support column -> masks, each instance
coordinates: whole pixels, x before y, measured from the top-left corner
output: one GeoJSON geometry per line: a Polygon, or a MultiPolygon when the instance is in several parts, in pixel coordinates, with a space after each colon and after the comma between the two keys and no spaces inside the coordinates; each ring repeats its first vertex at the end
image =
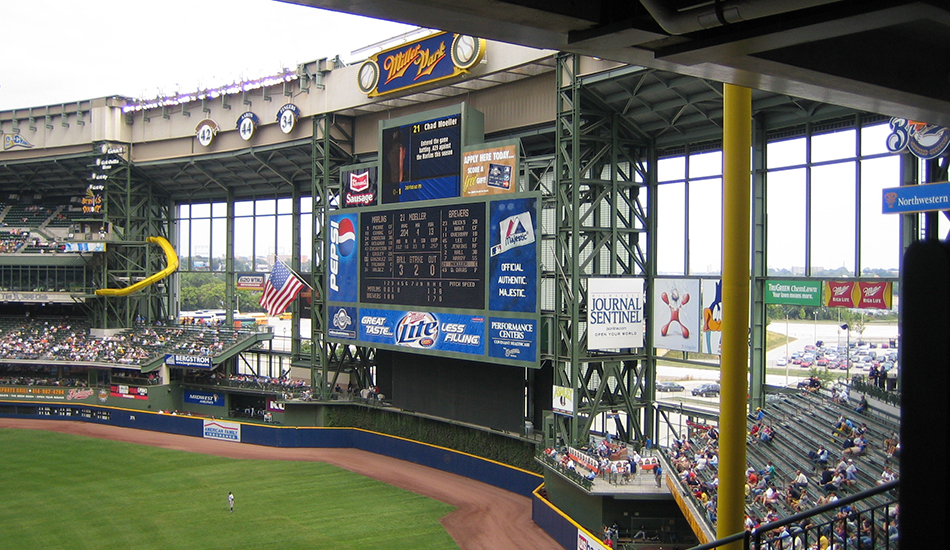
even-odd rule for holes
{"type": "MultiPolygon", "coordinates": [[[[722,538],[742,531],[744,516],[744,475],[746,460],[745,454],[749,348],[750,236],[751,95],[750,89],[725,84],[724,89],[723,173],[723,226],[729,230],[723,232],[723,264],[722,289],[723,309],[720,412],[720,450],[717,537],[722,538]]],[[[728,545],[736,550],[742,547],[742,541],[728,545]]]]}

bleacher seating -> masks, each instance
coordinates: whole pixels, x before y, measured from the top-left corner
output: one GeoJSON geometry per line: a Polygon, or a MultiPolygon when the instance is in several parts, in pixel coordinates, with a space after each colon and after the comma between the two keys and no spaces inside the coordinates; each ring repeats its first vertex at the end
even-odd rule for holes
{"type": "MultiPolygon", "coordinates": [[[[855,413],[856,400],[836,402],[826,393],[802,392],[798,394],[783,395],[767,402],[762,422],[773,429],[774,437],[769,443],[750,436],[747,448],[747,464],[752,471],[759,472],[770,461],[775,468],[774,485],[782,491],[781,497],[769,506],[749,497],[746,506],[747,515],[752,518],[780,519],[799,513],[784,499],[784,490],[794,479],[799,468],[809,477],[808,493],[812,503],[827,493],[818,485],[818,475],[807,452],[823,444],[829,451],[829,465],[834,469],[843,456],[852,459],[859,468],[852,485],[842,487],[838,495],[854,494],[875,487],[880,479],[880,474],[886,466],[897,469],[897,457],[888,457],[883,447],[883,440],[899,432],[899,419],[880,412],[855,413]],[[855,455],[842,455],[842,446],[845,436],[835,428],[841,417],[850,419],[855,426],[866,426],[867,446],[864,453],[855,455]]],[[[691,449],[687,457],[692,460],[692,454],[711,445],[699,430],[691,430],[692,434],[687,440],[691,449]]],[[[701,487],[706,487],[713,482],[715,471],[707,467],[694,473],[701,487]]],[[[878,495],[865,502],[870,507],[883,505],[888,499],[887,495],[878,495]]],[[[817,523],[834,521],[834,512],[827,512],[816,518],[817,523]]],[[[751,414],[748,419],[749,432],[758,421],[757,415],[751,414]]],[[[681,481],[687,493],[692,494],[697,491],[681,481]]],[[[703,503],[693,497],[700,509],[703,503]]]]}

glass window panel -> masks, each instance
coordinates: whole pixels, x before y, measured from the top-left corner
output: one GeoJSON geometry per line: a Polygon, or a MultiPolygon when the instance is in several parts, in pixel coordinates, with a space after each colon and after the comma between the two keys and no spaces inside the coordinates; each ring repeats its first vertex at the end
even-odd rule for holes
{"type": "Polygon", "coordinates": [[[805,231],[806,225],[806,170],[802,168],[767,173],[767,202],[766,206],[767,218],[767,267],[770,275],[793,275],[800,276],[804,274],[806,251],[805,231]]]}
{"type": "Polygon", "coordinates": [[[689,178],[697,178],[713,176],[721,176],[722,172],[722,151],[711,151],[706,153],[691,155],[689,159],[689,178]]]}
{"type": "Polygon", "coordinates": [[[766,149],[767,160],[766,164],[768,169],[772,169],[791,166],[802,165],[806,163],[806,138],[800,138],[778,141],[772,141],[767,144],[766,149]]]}
{"type": "Polygon", "coordinates": [[[301,269],[304,271],[310,271],[310,266],[309,259],[313,253],[313,244],[312,240],[313,236],[312,227],[312,214],[301,214],[301,237],[299,254],[301,259],[301,269]]]}
{"type": "Polygon", "coordinates": [[[855,220],[856,162],[847,162],[812,168],[811,191],[811,260],[812,276],[853,276],[855,272],[854,258],[856,247],[855,220]]]}
{"type": "Polygon", "coordinates": [[[243,217],[245,218],[236,218],[234,224],[235,237],[234,241],[235,251],[235,270],[242,271],[254,271],[253,256],[254,252],[253,247],[253,239],[249,237],[254,234],[254,222],[253,218],[243,217]]]}
{"type": "Polygon", "coordinates": [[[292,255],[293,251],[292,220],[292,216],[277,216],[277,232],[276,239],[277,253],[283,257],[288,257],[292,255]]]}
{"type": "Polygon", "coordinates": [[[276,222],[274,216],[258,216],[256,220],[254,238],[256,246],[255,249],[255,262],[263,262],[263,265],[270,265],[276,252],[275,245],[275,229],[276,222]]]}
{"type": "Polygon", "coordinates": [[[210,243],[210,219],[202,219],[192,220],[191,242],[191,246],[193,261],[193,269],[200,271],[206,271],[210,269],[210,256],[211,252],[210,243]]]}
{"type": "Polygon", "coordinates": [[[227,204],[222,202],[217,203],[212,203],[212,217],[227,217],[227,204]]]}
{"type": "Polygon", "coordinates": [[[293,200],[290,198],[277,199],[277,214],[292,214],[293,210],[293,200]]]}
{"type": "Polygon", "coordinates": [[[250,216],[254,215],[254,203],[251,201],[240,201],[234,203],[234,216],[250,216]]]}
{"type": "Polygon", "coordinates": [[[865,156],[887,153],[886,141],[890,131],[889,123],[882,123],[871,126],[863,127],[861,133],[861,154],[865,156]]]}
{"type": "Polygon", "coordinates": [[[856,131],[852,129],[822,134],[812,135],[811,156],[811,162],[815,163],[833,160],[851,158],[855,156],[856,152],[856,131]]]}
{"type": "Polygon", "coordinates": [[[190,220],[185,219],[178,222],[178,241],[176,249],[178,250],[180,255],[183,251],[187,258],[187,262],[183,262],[182,268],[185,270],[191,270],[190,257],[190,241],[191,237],[190,226],[190,220]]]}
{"type": "Polygon", "coordinates": [[[657,172],[658,181],[672,181],[685,179],[685,157],[680,156],[668,158],[658,159],[657,172]]]}
{"type": "Polygon", "coordinates": [[[179,217],[182,218],[186,218],[190,217],[190,205],[184,204],[183,205],[179,205],[179,217]]]}
{"type": "Polygon", "coordinates": [[[722,179],[715,179],[689,183],[689,268],[690,274],[717,274],[721,273],[722,251],[722,179]]]}
{"type": "Polygon", "coordinates": [[[685,182],[658,185],[657,242],[657,272],[662,275],[680,275],[685,274],[685,257],[684,253],[685,237],[685,182]]]}
{"type": "Polygon", "coordinates": [[[256,201],[256,213],[258,216],[265,215],[272,215],[276,213],[276,201],[272,199],[265,200],[260,200],[256,201]]]}
{"type": "Polygon", "coordinates": [[[192,209],[191,218],[210,217],[210,204],[204,203],[199,204],[193,204],[192,209]]]}
{"type": "Polygon", "coordinates": [[[308,213],[312,212],[312,196],[300,197],[300,213],[308,213]]]}
{"type": "Polygon", "coordinates": [[[216,218],[212,220],[212,237],[211,241],[212,247],[212,255],[213,261],[212,270],[217,271],[223,271],[226,267],[227,249],[226,251],[227,233],[227,219],[216,218]]]}
{"type": "Polygon", "coordinates": [[[900,156],[888,156],[861,162],[861,263],[862,275],[896,276],[900,261],[900,215],[882,215],[882,203],[883,189],[900,186],[900,156]],[[892,270],[894,273],[866,272],[869,270],[892,270]]]}

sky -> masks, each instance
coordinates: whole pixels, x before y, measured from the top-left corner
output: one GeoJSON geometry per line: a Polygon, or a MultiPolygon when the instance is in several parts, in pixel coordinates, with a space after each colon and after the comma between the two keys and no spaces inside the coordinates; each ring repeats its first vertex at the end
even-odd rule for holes
{"type": "Polygon", "coordinates": [[[162,2],[87,0],[32,0],[3,3],[3,29],[0,33],[7,45],[0,59],[0,110],[47,106],[115,95],[147,99],[178,91],[185,92],[276,74],[286,67],[296,67],[298,63],[339,55],[344,62],[361,61],[373,52],[353,56],[351,52],[415,29],[411,26],[343,14],[269,0],[166,0],[162,2]]]}

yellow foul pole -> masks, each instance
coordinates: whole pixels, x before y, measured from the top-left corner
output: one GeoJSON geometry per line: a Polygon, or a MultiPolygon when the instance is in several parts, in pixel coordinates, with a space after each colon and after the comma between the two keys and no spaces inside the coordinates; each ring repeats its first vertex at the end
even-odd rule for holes
{"type": "MultiPolygon", "coordinates": [[[[722,538],[742,531],[744,518],[744,485],[746,461],[746,423],[748,384],[749,344],[750,247],[751,159],[751,89],[724,84],[723,168],[723,264],[722,285],[723,321],[722,325],[721,366],[719,476],[717,537],[722,538]]],[[[734,550],[742,548],[740,541],[729,545],[734,550]]]]}

